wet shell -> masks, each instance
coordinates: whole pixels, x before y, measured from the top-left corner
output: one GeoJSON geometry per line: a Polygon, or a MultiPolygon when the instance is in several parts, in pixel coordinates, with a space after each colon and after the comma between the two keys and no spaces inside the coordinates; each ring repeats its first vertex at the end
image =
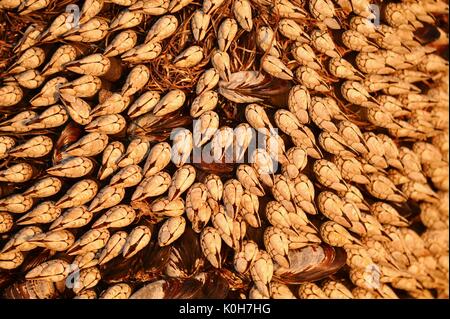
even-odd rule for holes
{"type": "Polygon", "coordinates": [[[287,284],[297,284],[305,282],[320,280],[320,279],[325,278],[338,271],[341,267],[345,265],[346,257],[345,251],[339,248],[335,248],[325,245],[314,245],[303,248],[289,251],[288,256],[290,263],[290,268],[275,267],[274,272],[274,278],[287,284]]]}

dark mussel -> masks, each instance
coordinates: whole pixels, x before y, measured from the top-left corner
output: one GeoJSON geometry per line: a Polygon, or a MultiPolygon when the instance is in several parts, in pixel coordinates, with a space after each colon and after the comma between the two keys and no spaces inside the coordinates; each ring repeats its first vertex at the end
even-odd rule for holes
{"type": "Polygon", "coordinates": [[[39,280],[21,280],[23,281],[18,281],[13,284],[5,289],[3,294],[3,298],[10,299],[54,299],[58,297],[59,293],[55,283],[47,281],[39,280]]]}
{"type": "Polygon", "coordinates": [[[206,172],[202,175],[206,175],[206,173],[210,173],[219,174],[223,176],[231,175],[231,174],[234,170],[234,164],[232,163],[217,162],[208,163],[202,160],[198,162],[194,160],[194,166],[202,172],[206,172]]]}
{"type": "Polygon", "coordinates": [[[77,124],[73,122],[69,122],[60,134],[58,140],[56,141],[52,160],[54,165],[58,164],[62,159],[62,154],[68,146],[79,140],[82,135],[82,130],[77,124]]]}
{"type": "MultiPolygon", "coordinates": [[[[20,268],[20,272],[26,273],[32,269],[45,262],[53,258],[56,258],[54,257],[54,253],[50,250],[42,248],[37,249],[29,252],[25,255],[25,259],[20,268]]],[[[70,260],[74,258],[72,258],[63,254],[59,254],[58,257],[59,259],[63,259],[66,261],[70,262],[70,260]]]]}
{"type": "Polygon", "coordinates": [[[191,278],[186,279],[174,278],[170,278],[166,279],[162,279],[154,281],[146,285],[134,293],[129,299],[192,299],[201,293],[201,289],[204,284],[199,280],[191,278]]]}
{"type": "Polygon", "coordinates": [[[192,118],[189,116],[182,116],[178,114],[169,114],[165,116],[156,116],[152,114],[148,113],[141,116],[131,122],[126,133],[131,136],[144,137],[148,138],[151,142],[160,142],[164,141],[169,138],[175,129],[182,127],[189,127],[192,122],[192,118]]]}
{"type": "Polygon", "coordinates": [[[153,280],[162,274],[169,258],[171,246],[160,247],[156,241],[152,240],[148,245],[134,256],[128,259],[125,259],[121,256],[116,258],[100,268],[102,275],[102,280],[108,283],[118,283],[126,281],[135,282],[145,282],[153,280]]]}
{"type": "Polygon", "coordinates": [[[0,292],[5,288],[12,284],[16,279],[12,273],[7,271],[4,271],[0,272],[0,292]]]}
{"type": "Polygon", "coordinates": [[[233,270],[235,268],[230,265],[226,268],[224,267],[219,270],[220,276],[226,280],[229,286],[230,290],[234,291],[235,290],[240,290],[238,291],[250,289],[252,282],[249,272],[245,274],[241,274],[233,270]]]}
{"type": "Polygon", "coordinates": [[[203,284],[200,291],[195,297],[197,299],[222,299],[226,298],[229,292],[230,288],[229,283],[226,278],[223,277],[219,270],[213,269],[213,270],[206,272],[201,273],[194,278],[200,280],[203,284]]]}
{"type": "Polygon", "coordinates": [[[290,261],[290,268],[285,268],[275,265],[273,278],[276,280],[286,284],[298,284],[306,282],[310,282],[320,280],[329,276],[337,272],[340,268],[344,266],[346,262],[346,253],[342,248],[327,246],[329,245],[313,245],[294,250],[289,250],[288,257],[290,261]]]}
{"type": "Polygon", "coordinates": [[[273,106],[284,107],[287,105],[288,96],[291,85],[290,81],[281,80],[264,73],[256,71],[242,71],[231,74],[229,81],[219,81],[219,93],[229,100],[238,103],[266,103],[273,106]]]}
{"type": "Polygon", "coordinates": [[[205,259],[202,253],[197,234],[190,228],[186,228],[184,234],[172,245],[169,259],[165,266],[165,274],[171,277],[186,278],[196,275],[205,263],[205,259]]]}

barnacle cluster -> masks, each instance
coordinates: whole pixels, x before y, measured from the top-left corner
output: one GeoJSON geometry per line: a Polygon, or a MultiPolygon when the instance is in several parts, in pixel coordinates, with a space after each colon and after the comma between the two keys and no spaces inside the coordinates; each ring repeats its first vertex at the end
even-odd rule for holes
{"type": "Polygon", "coordinates": [[[449,298],[448,115],[448,3],[444,0],[70,0],[0,0],[0,293],[3,298],[449,298]]]}

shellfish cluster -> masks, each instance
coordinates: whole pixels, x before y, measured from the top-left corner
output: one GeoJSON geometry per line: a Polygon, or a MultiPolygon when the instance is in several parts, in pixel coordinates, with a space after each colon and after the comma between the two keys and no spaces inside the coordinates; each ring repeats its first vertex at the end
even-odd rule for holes
{"type": "Polygon", "coordinates": [[[366,0],[0,0],[0,293],[3,298],[351,298],[449,298],[448,112],[448,3],[443,0],[370,1],[366,0]]]}

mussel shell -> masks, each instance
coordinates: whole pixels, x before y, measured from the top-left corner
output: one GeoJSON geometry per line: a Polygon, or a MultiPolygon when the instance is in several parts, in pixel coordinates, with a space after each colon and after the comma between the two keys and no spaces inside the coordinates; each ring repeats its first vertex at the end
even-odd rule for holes
{"type": "Polygon", "coordinates": [[[146,285],[134,293],[129,299],[191,299],[195,298],[200,291],[203,285],[203,284],[200,280],[189,278],[190,279],[169,278],[154,281],[146,285]]]}
{"type": "Polygon", "coordinates": [[[111,261],[105,264],[100,266],[101,277],[104,282],[111,284],[120,283],[126,281],[130,281],[134,278],[135,270],[140,268],[143,265],[141,260],[143,252],[141,251],[129,259],[125,259],[121,256],[116,257],[111,261]]]}
{"type": "MultiPolygon", "coordinates": [[[[50,259],[51,259],[52,255],[53,255],[51,251],[43,248],[38,248],[26,254],[25,259],[20,268],[21,273],[26,273],[32,269],[45,262],[50,259]]],[[[65,258],[63,258],[67,261],[70,261],[65,258]]]]}
{"type": "Polygon", "coordinates": [[[145,137],[152,142],[161,142],[166,140],[172,134],[174,129],[181,127],[189,127],[192,123],[192,118],[188,116],[183,116],[176,112],[161,117],[153,115],[149,113],[143,115],[139,117],[135,120],[128,126],[127,132],[128,136],[145,137]]]}
{"type": "Polygon", "coordinates": [[[226,98],[236,103],[249,103],[249,101],[263,103],[278,107],[285,107],[287,104],[289,91],[292,85],[290,81],[275,78],[265,73],[254,71],[241,71],[232,74],[229,82],[223,80],[219,82],[219,87],[218,92],[226,98]]]}
{"type": "Polygon", "coordinates": [[[220,274],[221,277],[227,281],[230,290],[243,290],[250,289],[252,282],[249,271],[245,274],[241,274],[235,271],[232,265],[231,264],[226,267],[220,268],[222,269],[217,270],[220,274]]]}
{"type": "Polygon", "coordinates": [[[142,271],[146,273],[162,273],[165,265],[167,263],[170,253],[170,247],[160,247],[157,243],[157,241],[152,241],[144,250],[143,259],[143,266],[142,271]]]}
{"type": "Polygon", "coordinates": [[[17,188],[17,187],[12,184],[6,184],[4,185],[0,185],[0,198],[3,198],[8,196],[9,195],[13,194],[17,188]]]}
{"type": "Polygon", "coordinates": [[[171,246],[172,252],[177,251],[177,256],[180,256],[177,260],[176,266],[178,270],[182,273],[184,277],[190,277],[196,274],[203,265],[204,265],[205,259],[202,253],[198,238],[195,232],[190,228],[186,228],[186,229],[182,236],[171,246]]]}
{"type": "Polygon", "coordinates": [[[213,269],[213,270],[199,274],[196,278],[202,281],[203,285],[200,291],[195,297],[197,299],[222,299],[226,298],[229,292],[230,288],[227,279],[222,276],[219,270],[213,269]]]}
{"type": "Polygon", "coordinates": [[[68,146],[79,140],[82,135],[82,131],[80,127],[76,124],[74,122],[70,122],[62,131],[59,136],[58,140],[56,141],[52,160],[54,165],[58,164],[62,159],[61,155],[65,150],[68,146]]]}
{"type": "Polygon", "coordinates": [[[135,282],[145,282],[153,280],[161,275],[170,255],[170,246],[160,247],[154,239],[148,245],[134,256],[128,259],[124,259],[122,256],[114,258],[113,260],[100,268],[101,272],[102,280],[110,284],[128,281],[135,282]]]}
{"type": "Polygon", "coordinates": [[[437,26],[431,25],[427,23],[424,26],[416,30],[415,29],[414,35],[420,42],[422,45],[426,45],[435,41],[439,39],[441,35],[437,26]]]}
{"type": "Polygon", "coordinates": [[[58,293],[54,283],[53,282],[38,280],[25,280],[21,281],[18,281],[13,284],[5,289],[3,296],[6,299],[54,299],[58,297],[58,293]]]}
{"type": "Polygon", "coordinates": [[[16,279],[14,275],[10,272],[4,271],[0,273],[0,291],[12,284],[16,279]]]}
{"type": "Polygon", "coordinates": [[[228,175],[232,173],[234,169],[234,165],[231,163],[225,163],[217,162],[207,163],[201,160],[200,164],[194,160],[194,165],[197,169],[210,173],[225,175],[228,175]]]}
{"type": "Polygon", "coordinates": [[[333,247],[326,245],[313,245],[295,250],[289,250],[288,257],[290,261],[290,268],[284,268],[274,264],[274,273],[273,278],[276,280],[286,284],[298,284],[306,282],[311,282],[323,279],[337,272],[340,268],[344,266],[346,262],[346,253],[344,249],[337,247],[333,247]]]}

